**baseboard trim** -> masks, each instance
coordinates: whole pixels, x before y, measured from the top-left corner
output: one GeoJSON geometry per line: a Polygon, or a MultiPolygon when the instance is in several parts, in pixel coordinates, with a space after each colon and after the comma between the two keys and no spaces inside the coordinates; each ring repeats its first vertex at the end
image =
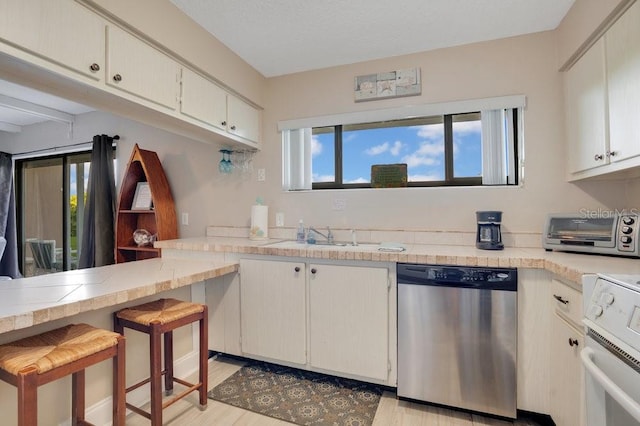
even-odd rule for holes
{"type": "MultiPolygon", "coordinates": [[[[112,397],[110,396],[86,408],[86,420],[94,424],[108,426],[112,424],[112,397]]],[[[198,371],[199,361],[199,352],[196,350],[174,361],[174,375],[181,378],[186,377],[198,371]]],[[[132,391],[127,394],[127,402],[138,406],[142,406],[150,401],[150,394],[149,383],[137,389],[132,391]]],[[[59,424],[59,426],[71,426],[71,418],[59,424]]],[[[131,412],[127,409],[127,415],[131,412]]]]}

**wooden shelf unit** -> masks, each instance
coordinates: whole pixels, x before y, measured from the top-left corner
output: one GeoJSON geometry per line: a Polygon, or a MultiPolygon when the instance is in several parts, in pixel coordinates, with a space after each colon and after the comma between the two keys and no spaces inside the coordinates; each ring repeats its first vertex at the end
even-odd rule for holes
{"type": "Polygon", "coordinates": [[[126,169],[119,194],[116,220],[115,245],[115,255],[116,263],[120,263],[158,257],[162,254],[160,250],[151,246],[137,246],[133,239],[133,232],[137,229],[145,229],[156,236],[156,240],[178,239],[177,220],[174,202],[169,184],[156,152],[140,149],[136,143],[126,169]],[[153,205],[151,210],[131,210],[137,186],[139,182],[148,182],[153,205]]]}

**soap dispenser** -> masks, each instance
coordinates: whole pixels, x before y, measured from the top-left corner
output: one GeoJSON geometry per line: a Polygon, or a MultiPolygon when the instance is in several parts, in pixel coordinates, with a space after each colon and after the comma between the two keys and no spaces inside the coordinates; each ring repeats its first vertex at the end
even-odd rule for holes
{"type": "Polygon", "coordinates": [[[305,244],[305,230],[302,218],[299,222],[299,224],[296,235],[296,239],[297,243],[305,244]]]}

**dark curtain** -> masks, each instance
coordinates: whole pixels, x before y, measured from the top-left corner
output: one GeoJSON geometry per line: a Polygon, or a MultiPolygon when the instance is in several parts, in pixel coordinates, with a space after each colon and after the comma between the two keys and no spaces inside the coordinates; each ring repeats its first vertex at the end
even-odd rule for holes
{"type": "Polygon", "coordinates": [[[5,250],[0,261],[0,276],[8,276],[15,278],[21,277],[18,264],[17,236],[16,227],[15,193],[13,179],[13,163],[11,155],[6,153],[0,152],[0,236],[3,236],[7,241],[5,250]]]}
{"type": "Polygon", "coordinates": [[[78,267],[80,269],[101,266],[115,263],[114,258],[114,223],[116,199],[113,163],[113,138],[103,135],[95,135],[93,141],[85,215],[80,257],[78,267]]]}

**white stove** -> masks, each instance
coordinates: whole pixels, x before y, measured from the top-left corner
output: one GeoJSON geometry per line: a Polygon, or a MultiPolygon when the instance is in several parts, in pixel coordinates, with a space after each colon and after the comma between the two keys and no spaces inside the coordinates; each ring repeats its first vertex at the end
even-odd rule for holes
{"type": "Polygon", "coordinates": [[[580,352],[585,371],[585,386],[587,426],[640,426],[640,275],[615,275],[598,274],[583,277],[583,297],[584,317],[583,322],[586,327],[586,347],[580,352]]]}

